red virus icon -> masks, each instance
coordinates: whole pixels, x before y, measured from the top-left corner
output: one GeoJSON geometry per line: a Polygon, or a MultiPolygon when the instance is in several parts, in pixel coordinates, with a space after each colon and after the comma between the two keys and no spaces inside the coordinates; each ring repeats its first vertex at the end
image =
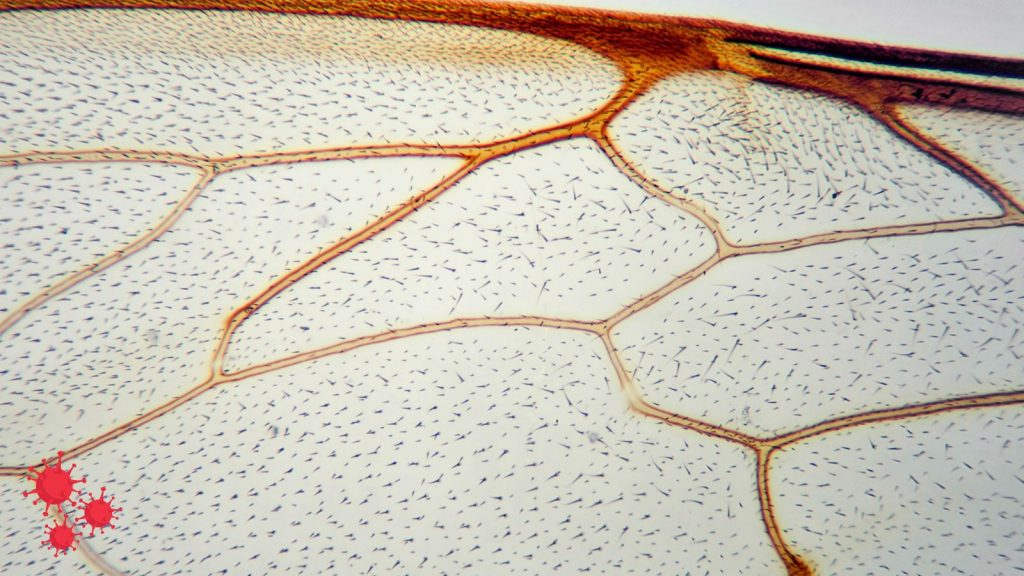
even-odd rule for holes
{"type": "Polygon", "coordinates": [[[123,509],[112,507],[113,497],[106,498],[106,487],[101,487],[101,492],[98,498],[89,493],[88,500],[79,497],[76,502],[71,495],[83,493],[74,487],[76,483],[85,482],[85,478],[73,479],[71,475],[75,465],[64,471],[62,465],[63,452],[58,452],[55,465],[50,466],[43,458],[42,471],[30,466],[27,480],[35,484],[34,490],[23,492],[23,497],[33,493],[38,497],[32,502],[33,506],[41,501],[47,504],[42,516],[47,516],[51,506],[55,506],[61,515],[60,522],[56,518],[52,526],[47,526],[46,539],[41,542],[44,546],[54,549],[54,558],[63,552],[66,556],[69,549],[76,550],[75,542],[84,535],[76,530],[79,525],[90,525],[90,538],[98,527],[103,534],[106,527],[114,528],[112,521],[117,519],[116,513],[123,509]],[[68,501],[72,506],[68,511],[63,506],[68,501]],[[77,519],[73,516],[80,512],[84,518],[77,519]]]}
{"type": "Polygon", "coordinates": [[[27,478],[31,482],[35,482],[35,490],[23,492],[23,497],[34,493],[37,497],[33,504],[43,501],[46,505],[42,516],[47,515],[51,505],[60,505],[67,501],[71,498],[72,493],[81,491],[74,488],[74,483],[85,482],[85,478],[77,479],[71,479],[71,472],[75,467],[74,463],[68,470],[62,470],[62,462],[63,452],[58,452],[56,466],[46,466],[46,459],[42,461],[43,470],[41,473],[31,466],[29,470],[36,476],[27,478]]]}
{"type": "Polygon", "coordinates": [[[53,526],[47,528],[47,533],[48,539],[42,541],[42,545],[51,547],[55,550],[54,557],[57,557],[59,553],[67,554],[68,549],[75,550],[75,538],[82,535],[76,532],[73,525],[68,525],[66,518],[63,523],[59,523],[56,519],[53,526]]]}
{"type": "Polygon", "coordinates": [[[88,502],[80,501],[78,507],[84,512],[84,521],[92,528],[89,535],[91,538],[97,528],[101,529],[101,533],[105,533],[105,527],[116,528],[111,522],[116,518],[115,512],[119,512],[123,508],[112,508],[112,504],[113,496],[109,499],[104,499],[105,491],[105,487],[101,487],[101,496],[97,499],[93,497],[92,492],[88,494],[90,501],[88,502]]]}

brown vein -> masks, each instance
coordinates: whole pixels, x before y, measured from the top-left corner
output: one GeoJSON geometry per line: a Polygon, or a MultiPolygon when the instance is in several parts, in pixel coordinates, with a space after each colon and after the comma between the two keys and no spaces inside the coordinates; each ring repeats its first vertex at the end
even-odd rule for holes
{"type": "Polygon", "coordinates": [[[66,277],[15,308],[0,321],[0,336],[32,310],[41,306],[48,301],[91,277],[100,273],[143,249],[174,225],[214,176],[214,172],[210,168],[205,168],[197,181],[167,215],[151,230],[134,241],[66,277]]]}
{"type": "Polygon", "coordinates": [[[787,570],[788,576],[811,576],[813,573],[809,565],[789,548],[785,541],[783,534],[775,515],[771,497],[769,473],[771,450],[757,449],[756,473],[757,489],[760,503],[762,519],[772,544],[787,570]]]}
{"type": "Polygon", "coordinates": [[[641,415],[708,436],[725,440],[750,448],[754,447],[757,443],[758,439],[734,430],[670,412],[652,405],[646,401],[626,369],[609,333],[601,330],[600,334],[613,366],[622,391],[626,396],[631,410],[641,415]]]}
{"type": "Polygon", "coordinates": [[[1004,406],[1024,403],[1024,391],[1014,391],[985,394],[930,402],[895,408],[870,411],[824,421],[801,429],[761,441],[760,445],[774,450],[824,434],[848,428],[878,423],[926,416],[941,413],[979,408],[1004,406]]]}

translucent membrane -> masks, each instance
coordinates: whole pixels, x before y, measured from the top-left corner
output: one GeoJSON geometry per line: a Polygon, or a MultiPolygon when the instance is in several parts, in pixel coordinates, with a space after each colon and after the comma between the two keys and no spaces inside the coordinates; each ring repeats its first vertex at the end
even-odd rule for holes
{"type": "MultiPolygon", "coordinates": [[[[0,215],[0,466],[5,514],[0,571],[174,574],[228,572],[554,573],[559,571],[784,575],[910,571],[1001,573],[1019,566],[1020,455],[1016,413],[1024,400],[1022,146],[1018,62],[853,44],[700,21],[494,4],[380,3],[245,5],[262,11],[85,9],[0,11],[0,215]],[[60,450],[117,494],[117,527],[79,539],[76,553],[56,561],[38,542],[63,509],[44,519],[22,494],[27,467],[60,450]]],[[[227,8],[201,0],[190,8],[227,8]]]]}

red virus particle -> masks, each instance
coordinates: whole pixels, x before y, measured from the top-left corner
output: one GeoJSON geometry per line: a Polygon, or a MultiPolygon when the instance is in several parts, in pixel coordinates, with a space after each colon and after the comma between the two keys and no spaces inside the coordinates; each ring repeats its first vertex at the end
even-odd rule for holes
{"type": "Polygon", "coordinates": [[[116,528],[111,522],[116,518],[115,512],[122,511],[122,508],[113,508],[112,505],[113,496],[109,499],[105,499],[105,487],[101,487],[101,494],[98,499],[93,497],[92,493],[88,493],[89,502],[80,501],[78,507],[84,512],[84,521],[92,528],[89,535],[91,538],[97,528],[101,529],[101,533],[105,532],[105,527],[116,528]]]}
{"type": "Polygon", "coordinates": [[[55,550],[54,557],[61,553],[67,554],[69,548],[76,551],[75,542],[77,537],[82,535],[74,530],[74,525],[68,525],[66,519],[61,523],[54,519],[54,525],[47,527],[47,533],[48,539],[42,541],[43,546],[51,547],[55,550]]]}
{"type": "Polygon", "coordinates": [[[23,492],[23,497],[34,493],[37,497],[33,504],[43,501],[47,504],[43,512],[43,516],[47,515],[51,505],[59,505],[69,500],[72,494],[81,491],[74,488],[74,483],[85,482],[85,478],[77,479],[71,479],[71,472],[75,467],[74,463],[68,470],[62,470],[62,462],[63,452],[58,452],[56,465],[51,467],[46,465],[46,458],[42,462],[43,469],[41,473],[33,467],[28,468],[35,477],[27,477],[28,481],[35,483],[35,490],[23,492]]]}

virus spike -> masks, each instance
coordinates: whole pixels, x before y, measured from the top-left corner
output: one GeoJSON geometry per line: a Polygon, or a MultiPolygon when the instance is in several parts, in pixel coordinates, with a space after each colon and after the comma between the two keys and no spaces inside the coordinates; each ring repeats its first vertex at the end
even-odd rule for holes
{"type": "Polygon", "coordinates": [[[71,479],[71,472],[77,466],[73,463],[68,470],[62,470],[62,463],[63,451],[58,451],[57,460],[55,466],[48,466],[45,457],[42,462],[43,469],[41,473],[33,467],[29,467],[30,474],[26,480],[35,483],[35,490],[22,492],[24,497],[34,493],[37,497],[33,504],[43,501],[46,505],[42,516],[47,515],[51,505],[59,505],[71,500],[72,493],[80,493],[80,490],[74,488],[74,483],[85,482],[85,478],[77,479],[71,479]],[[35,475],[34,479],[31,474],[35,475]]]}
{"type": "Polygon", "coordinates": [[[75,531],[74,525],[67,525],[67,518],[65,518],[63,523],[59,523],[55,518],[53,526],[47,527],[47,540],[41,541],[44,546],[51,547],[55,550],[54,557],[61,553],[67,554],[68,548],[72,550],[76,550],[75,541],[81,534],[75,531]]]}
{"type": "Polygon", "coordinates": [[[124,510],[121,508],[112,508],[112,503],[113,497],[105,500],[105,486],[101,488],[101,494],[98,499],[93,497],[92,493],[88,493],[89,502],[80,501],[78,506],[84,513],[84,521],[91,527],[90,538],[98,527],[103,534],[106,527],[115,528],[111,521],[117,518],[115,513],[124,510]]]}

